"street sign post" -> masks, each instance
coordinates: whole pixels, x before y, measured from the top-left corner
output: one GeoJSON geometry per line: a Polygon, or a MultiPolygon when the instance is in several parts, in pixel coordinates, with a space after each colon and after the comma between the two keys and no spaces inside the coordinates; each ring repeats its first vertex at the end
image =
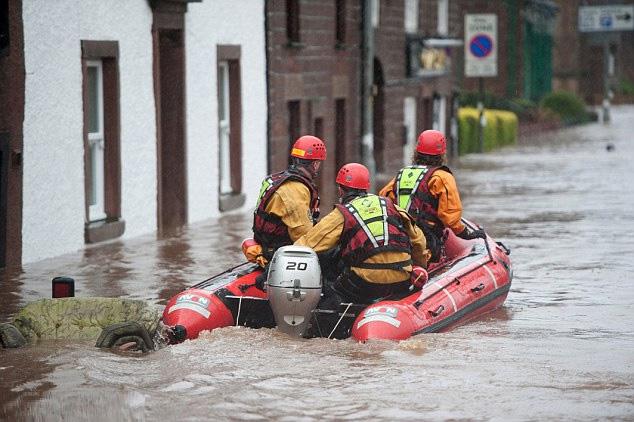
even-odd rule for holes
{"type": "Polygon", "coordinates": [[[604,99],[602,105],[602,119],[604,123],[610,122],[610,103],[612,95],[612,91],[610,87],[610,78],[613,72],[610,68],[610,62],[614,60],[606,33],[612,33],[620,31],[634,31],[634,5],[629,5],[610,5],[588,6],[580,6],[578,14],[578,31],[584,33],[590,33],[586,36],[598,40],[602,40],[604,65],[603,70],[604,99]]]}
{"type": "Polygon", "coordinates": [[[464,42],[465,48],[465,77],[493,77],[497,76],[497,15],[493,14],[465,14],[465,38],[464,42]]]}
{"type": "Polygon", "coordinates": [[[605,5],[603,6],[579,6],[578,24],[580,32],[626,31],[634,30],[634,5],[605,5]]]}
{"type": "Polygon", "coordinates": [[[483,138],[483,128],[485,124],[484,117],[484,77],[497,77],[497,15],[493,14],[466,14],[464,26],[465,30],[465,37],[464,41],[465,49],[465,62],[464,71],[466,77],[479,77],[479,85],[480,101],[478,102],[479,118],[478,146],[480,152],[483,152],[484,141],[483,138]]]}

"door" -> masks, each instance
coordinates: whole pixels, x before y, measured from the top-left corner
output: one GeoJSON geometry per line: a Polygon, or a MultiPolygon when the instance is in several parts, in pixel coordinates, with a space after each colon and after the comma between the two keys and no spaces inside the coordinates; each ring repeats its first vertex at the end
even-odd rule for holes
{"type": "Polygon", "coordinates": [[[0,133],[0,269],[6,266],[7,233],[7,207],[8,203],[7,198],[8,181],[9,147],[9,137],[7,133],[0,133]]]}
{"type": "Polygon", "coordinates": [[[159,131],[157,150],[158,150],[158,228],[160,233],[167,233],[185,224],[187,220],[185,148],[185,132],[184,121],[185,104],[184,100],[185,90],[184,35],[181,29],[170,29],[168,30],[159,30],[156,39],[158,43],[158,84],[157,89],[158,101],[157,112],[159,131]]]}
{"type": "Polygon", "coordinates": [[[538,101],[546,94],[552,90],[552,36],[545,32],[540,32],[531,24],[527,22],[525,28],[526,33],[524,50],[525,52],[524,79],[525,97],[534,101],[538,101]]]}

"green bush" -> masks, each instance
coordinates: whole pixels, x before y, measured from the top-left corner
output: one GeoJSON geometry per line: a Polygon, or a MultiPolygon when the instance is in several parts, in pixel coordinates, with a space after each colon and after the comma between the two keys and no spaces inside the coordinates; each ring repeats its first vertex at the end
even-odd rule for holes
{"type": "Polygon", "coordinates": [[[559,117],[564,124],[575,124],[587,122],[592,120],[591,115],[586,110],[586,106],[583,100],[573,93],[566,91],[556,91],[546,95],[541,101],[540,108],[547,113],[552,113],[559,117]]]}
{"type": "Polygon", "coordinates": [[[619,93],[626,95],[634,95],[634,82],[631,81],[626,79],[622,79],[619,84],[619,85],[618,89],[619,93]]]}
{"type": "MultiPolygon", "coordinates": [[[[485,109],[485,113],[486,125],[483,130],[483,143],[484,151],[489,151],[507,145],[516,144],[518,131],[518,119],[516,114],[510,111],[485,109]]],[[[459,155],[470,153],[479,152],[478,135],[478,122],[479,114],[477,109],[473,108],[459,108],[458,113],[459,143],[459,155]]]]}
{"type": "MultiPolygon", "coordinates": [[[[533,101],[521,98],[508,99],[496,96],[490,93],[485,92],[483,102],[485,109],[494,109],[511,111],[515,113],[520,120],[536,120],[538,113],[538,107],[533,101]]],[[[462,107],[471,107],[475,108],[481,97],[478,92],[467,91],[460,94],[459,102],[462,107]]]]}

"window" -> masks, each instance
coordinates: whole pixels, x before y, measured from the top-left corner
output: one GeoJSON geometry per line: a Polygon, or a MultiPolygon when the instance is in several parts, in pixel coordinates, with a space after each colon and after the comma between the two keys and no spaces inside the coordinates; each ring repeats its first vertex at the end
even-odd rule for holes
{"type": "Polygon", "coordinates": [[[406,97],[404,100],[404,133],[405,138],[403,156],[403,160],[404,164],[409,164],[411,161],[416,141],[417,132],[416,121],[416,97],[406,97]]]}
{"type": "Polygon", "coordinates": [[[220,152],[219,156],[220,168],[220,194],[227,194],[232,192],[231,184],[230,153],[230,129],[229,90],[229,66],[227,62],[223,60],[218,67],[218,104],[219,148],[220,152]]]}
{"type": "Polygon", "coordinates": [[[405,0],[405,6],[404,27],[406,33],[417,33],[418,31],[419,2],[419,0],[405,0]]]}
{"type": "Polygon", "coordinates": [[[118,54],[118,41],[81,41],[82,51],[84,122],[84,138],[85,196],[85,234],[86,242],[91,243],[118,237],[123,233],[125,226],[120,214],[121,206],[120,122],[119,101],[118,54]]]}
{"type": "Polygon", "coordinates": [[[345,0],[335,0],[336,14],[336,45],[341,46],[345,43],[346,27],[346,15],[345,0]]]}
{"type": "Polygon", "coordinates": [[[371,9],[372,16],[371,14],[372,20],[371,18],[372,25],[374,28],[378,28],[380,20],[380,0],[371,0],[371,4],[372,10],[371,9]]]}
{"type": "MultiPolygon", "coordinates": [[[[321,116],[314,119],[313,126],[313,130],[312,135],[313,135],[323,140],[324,138],[324,120],[321,116]]],[[[317,185],[319,192],[324,192],[323,167],[324,163],[322,163],[322,167],[315,181],[317,185]]]]}
{"type": "Polygon", "coordinates": [[[103,110],[103,70],[102,61],[98,61],[89,61],[86,63],[87,71],[88,107],[87,160],[86,164],[88,177],[86,190],[88,203],[88,221],[96,221],[106,219],[105,208],[104,185],[104,150],[105,144],[103,110]]]}
{"type": "Polygon", "coordinates": [[[337,171],[347,162],[345,144],[346,146],[346,112],[345,99],[335,99],[335,137],[336,167],[337,171]]]}
{"type": "MultiPolygon", "coordinates": [[[[294,101],[289,101],[287,106],[288,108],[288,126],[289,146],[288,151],[290,151],[296,139],[300,136],[301,130],[300,107],[300,101],[296,100],[294,101]]],[[[288,163],[290,164],[291,160],[289,154],[288,163]]]]}
{"type": "Polygon", "coordinates": [[[286,0],[286,25],[287,39],[289,44],[298,43],[300,42],[300,19],[299,0],[286,0]]]}
{"type": "Polygon", "coordinates": [[[8,0],[0,0],[0,57],[8,55],[9,49],[9,21],[8,0]]]}
{"type": "Polygon", "coordinates": [[[433,101],[433,110],[432,125],[432,129],[440,131],[444,134],[446,130],[446,98],[442,96],[435,95],[433,101]]]}
{"type": "Polygon", "coordinates": [[[438,0],[438,10],[437,17],[438,15],[437,31],[438,35],[443,36],[448,36],[448,16],[449,0],[438,0]]]}
{"type": "Polygon", "coordinates": [[[232,45],[218,45],[217,53],[218,125],[219,163],[219,192],[220,196],[219,207],[221,211],[225,211],[237,208],[244,204],[245,197],[242,193],[242,141],[241,137],[242,123],[240,55],[241,50],[240,46],[232,45]]]}

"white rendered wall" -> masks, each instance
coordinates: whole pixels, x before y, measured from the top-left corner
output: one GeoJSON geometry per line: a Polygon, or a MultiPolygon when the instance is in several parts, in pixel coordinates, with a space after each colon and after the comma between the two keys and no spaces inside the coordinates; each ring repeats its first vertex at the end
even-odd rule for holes
{"type": "Polygon", "coordinates": [[[152,67],[152,12],[146,0],[23,0],[26,82],[25,92],[23,192],[23,263],[78,250],[84,248],[84,167],[81,40],[111,40],[119,42],[119,79],[120,83],[122,216],[126,223],[124,238],[156,231],[156,130],[152,67]]]}
{"type": "Polygon", "coordinates": [[[265,21],[264,0],[215,0],[189,4],[186,16],[186,34],[187,136],[188,202],[189,221],[193,222],[219,215],[218,204],[219,190],[217,72],[216,46],[220,44],[241,45],[242,134],[242,190],[246,197],[245,209],[252,209],[255,205],[261,182],[267,171],[267,107],[266,84],[265,21]]]}

